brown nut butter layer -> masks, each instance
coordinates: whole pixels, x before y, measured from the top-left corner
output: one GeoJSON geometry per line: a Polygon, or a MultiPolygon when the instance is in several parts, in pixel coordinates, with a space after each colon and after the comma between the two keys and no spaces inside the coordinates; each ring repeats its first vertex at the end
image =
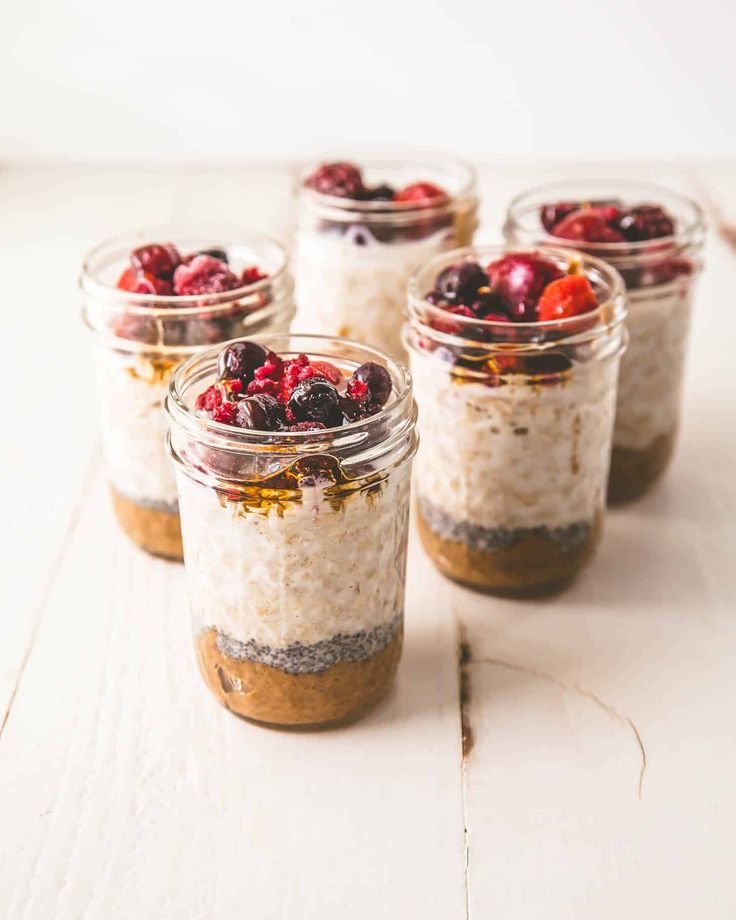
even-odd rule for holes
{"type": "Polygon", "coordinates": [[[600,511],[584,530],[584,536],[569,546],[545,532],[545,528],[536,528],[522,532],[507,544],[493,548],[481,548],[463,540],[449,538],[439,535],[426,518],[420,505],[417,510],[419,530],[424,548],[441,573],[468,587],[506,596],[535,596],[552,593],[566,587],[590,561],[599,542],[602,528],[602,516],[600,511]]]}
{"type": "Polygon", "coordinates": [[[402,647],[402,633],[398,634],[380,651],[372,657],[357,661],[341,661],[321,672],[293,674],[261,663],[228,657],[219,649],[216,629],[206,629],[197,638],[197,655],[200,671],[207,685],[219,702],[229,710],[247,719],[278,727],[305,728],[313,729],[331,727],[354,721],[368,712],[389,690],[397,669],[402,647]]]}
{"type": "Polygon", "coordinates": [[[111,486],[112,499],[116,516],[122,530],[132,541],[151,554],[176,561],[182,561],[183,553],[179,514],[138,504],[124,497],[111,486]]]}
{"type": "Polygon", "coordinates": [[[666,469],[673,455],[677,432],[674,430],[666,434],[659,436],[648,448],[641,450],[628,449],[614,446],[612,452],[608,488],[608,502],[614,504],[625,503],[636,499],[645,494],[666,469]]]}

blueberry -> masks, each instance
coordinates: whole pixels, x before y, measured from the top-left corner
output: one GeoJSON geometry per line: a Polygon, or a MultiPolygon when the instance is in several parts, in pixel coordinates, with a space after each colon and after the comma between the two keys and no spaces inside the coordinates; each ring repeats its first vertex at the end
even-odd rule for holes
{"type": "Polygon", "coordinates": [[[366,362],[358,367],[354,372],[348,383],[347,391],[349,396],[357,397],[361,401],[382,407],[387,401],[391,393],[392,383],[390,375],[384,367],[374,362],[366,362]],[[361,400],[361,391],[365,392],[361,400]]]}
{"type": "Polygon", "coordinates": [[[273,431],[282,429],[284,421],[283,408],[276,398],[268,394],[257,394],[243,399],[237,404],[234,423],[237,427],[254,430],[273,431]]]}
{"type": "Polygon", "coordinates": [[[395,196],[395,191],[389,184],[381,184],[368,190],[367,195],[367,200],[374,201],[393,201],[395,196]]]}
{"type": "Polygon", "coordinates": [[[229,264],[229,260],[227,252],[224,249],[217,247],[201,250],[196,254],[201,255],[206,255],[216,259],[226,264],[229,264]]]}
{"type": "Polygon", "coordinates": [[[292,412],[296,422],[315,421],[323,423],[329,427],[341,424],[342,416],[338,391],[333,385],[317,376],[303,381],[294,388],[288,403],[288,408],[292,412]]]}
{"type": "Polygon", "coordinates": [[[478,298],[478,292],[480,288],[487,287],[489,283],[488,275],[478,263],[471,261],[466,261],[446,267],[439,275],[436,282],[436,289],[445,301],[450,304],[470,304],[478,298]]]}
{"type": "Polygon", "coordinates": [[[239,341],[230,345],[221,351],[218,358],[218,374],[220,379],[239,378],[247,382],[252,379],[255,369],[263,365],[267,356],[267,351],[261,346],[251,341],[239,341]]]}

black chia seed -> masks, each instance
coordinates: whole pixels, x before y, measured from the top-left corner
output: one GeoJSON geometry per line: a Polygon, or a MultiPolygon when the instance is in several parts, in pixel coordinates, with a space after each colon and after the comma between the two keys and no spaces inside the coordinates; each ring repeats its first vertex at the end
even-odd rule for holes
{"type": "Polygon", "coordinates": [[[390,643],[401,631],[404,614],[399,614],[393,620],[372,629],[349,634],[339,633],[330,638],[311,644],[295,643],[289,646],[277,648],[260,644],[251,639],[245,642],[230,637],[217,631],[217,648],[227,657],[264,664],[291,674],[319,673],[342,661],[355,662],[373,657],[390,643]]]}
{"type": "Polygon", "coordinates": [[[553,542],[564,552],[573,550],[584,544],[589,538],[592,527],[591,521],[576,522],[564,527],[549,528],[545,526],[538,526],[527,528],[509,528],[505,527],[487,528],[464,521],[455,520],[424,497],[418,499],[420,512],[428,526],[443,539],[464,543],[477,550],[484,552],[492,552],[506,549],[529,537],[542,537],[553,542]]]}

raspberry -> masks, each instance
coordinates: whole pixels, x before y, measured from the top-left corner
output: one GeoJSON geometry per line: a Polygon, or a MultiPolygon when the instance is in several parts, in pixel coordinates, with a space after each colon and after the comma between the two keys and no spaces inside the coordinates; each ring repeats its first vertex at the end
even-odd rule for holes
{"type": "Polygon", "coordinates": [[[311,361],[311,366],[315,371],[317,375],[323,377],[334,385],[338,384],[342,378],[342,373],[337,367],[329,362],[323,361],[311,361]]]}
{"type": "Polygon", "coordinates": [[[211,413],[211,416],[214,421],[226,424],[232,424],[235,418],[237,404],[229,401],[224,401],[213,409],[211,413]]]}
{"type": "Polygon", "coordinates": [[[552,282],[545,288],[539,301],[539,321],[546,321],[555,320],[580,315],[595,310],[598,305],[597,297],[588,279],[582,275],[569,275],[558,280],[552,282]]]}
{"type": "Polygon", "coordinates": [[[554,235],[564,239],[594,243],[610,243],[625,242],[625,237],[619,232],[608,225],[604,212],[596,208],[588,208],[575,211],[569,214],[558,224],[554,228],[554,235]]]}
{"type": "Polygon", "coordinates": [[[195,405],[195,409],[211,413],[223,403],[223,393],[221,388],[216,385],[211,385],[196,398],[195,405]]]}
{"type": "Polygon", "coordinates": [[[654,205],[639,205],[624,211],[617,215],[615,226],[625,239],[632,242],[638,242],[661,238],[673,235],[675,231],[674,221],[661,207],[654,205]]]}
{"type": "Polygon", "coordinates": [[[246,392],[250,395],[262,393],[278,397],[281,387],[281,381],[284,371],[284,363],[280,357],[273,352],[268,351],[264,363],[259,367],[255,368],[253,375],[254,379],[247,385],[246,392]]]}
{"type": "Polygon", "coordinates": [[[313,189],[322,194],[358,200],[363,198],[366,192],[360,169],[352,164],[344,162],[335,162],[320,165],[305,182],[306,186],[313,189]]]}
{"type": "Polygon", "coordinates": [[[267,278],[268,274],[262,271],[256,266],[248,266],[243,271],[241,275],[240,283],[244,286],[256,283],[267,278]]]}
{"type": "Polygon", "coordinates": [[[176,268],[181,263],[181,258],[175,246],[170,244],[149,244],[133,250],[130,256],[132,266],[140,273],[149,273],[160,279],[170,280],[176,268]]]}
{"type": "Polygon", "coordinates": [[[447,195],[442,189],[430,182],[419,182],[410,185],[396,192],[394,197],[394,201],[399,202],[412,202],[420,204],[438,204],[447,199],[447,195]]]}
{"type": "Polygon", "coordinates": [[[173,280],[175,293],[182,296],[220,293],[231,290],[240,286],[239,280],[223,262],[208,255],[196,255],[189,263],[179,265],[175,271],[173,280]]]}
{"type": "Polygon", "coordinates": [[[314,377],[319,376],[317,372],[310,364],[309,360],[306,355],[301,354],[295,359],[285,363],[279,396],[280,400],[285,403],[288,402],[294,389],[300,382],[314,377]]]}

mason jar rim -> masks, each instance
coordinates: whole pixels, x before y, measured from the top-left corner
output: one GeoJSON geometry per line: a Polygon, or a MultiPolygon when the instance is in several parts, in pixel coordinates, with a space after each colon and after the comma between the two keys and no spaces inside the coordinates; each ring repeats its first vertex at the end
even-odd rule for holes
{"type": "Polygon", "coordinates": [[[328,216],[335,220],[355,220],[357,214],[365,220],[374,219],[389,222],[419,217],[435,217],[456,209],[459,203],[475,198],[477,171],[473,165],[460,158],[441,154],[425,155],[416,152],[408,154],[351,156],[339,152],[302,162],[295,168],[294,175],[297,195],[302,196],[319,207],[324,216],[328,216]],[[333,162],[355,162],[363,169],[379,170],[383,169],[387,171],[415,163],[419,172],[423,167],[456,172],[460,178],[460,186],[452,191],[445,189],[448,197],[437,200],[437,204],[418,206],[416,202],[376,201],[361,200],[325,194],[305,185],[305,181],[320,164],[333,162]]]}
{"type": "Polygon", "coordinates": [[[507,209],[506,229],[529,236],[530,242],[540,246],[554,245],[590,251],[617,264],[616,258],[645,258],[660,259],[668,254],[669,247],[678,249],[701,243],[705,230],[705,214],[700,204],[691,197],[657,184],[617,178],[604,179],[588,178],[559,180],[534,186],[516,195],[507,209]],[[687,216],[677,215],[678,225],[674,234],[652,240],[612,242],[592,242],[562,239],[546,230],[541,223],[540,208],[544,203],[551,204],[558,201],[581,199],[580,188],[600,188],[595,197],[616,196],[631,199],[633,193],[641,197],[641,204],[666,204],[668,199],[682,209],[687,216]]]}
{"type": "MultiPolygon", "coordinates": [[[[326,452],[326,445],[334,449],[359,447],[369,440],[371,433],[394,421],[400,427],[398,433],[402,437],[414,426],[416,411],[413,399],[411,375],[405,366],[379,350],[351,340],[332,336],[294,333],[262,333],[246,338],[279,354],[297,355],[303,353],[319,356],[318,360],[340,359],[340,355],[322,348],[329,343],[334,343],[345,350],[360,353],[364,361],[375,359],[389,370],[397,397],[388,403],[375,415],[338,427],[305,431],[265,431],[237,428],[200,415],[186,404],[185,396],[193,386],[212,378],[220,352],[238,339],[231,340],[200,352],[180,364],[171,377],[164,407],[171,421],[200,442],[237,452],[272,451],[284,457],[315,452],[326,452]],[[305,346],[279,348],[290,343],[305,346]]],[[[376,443],[383,448],[385,441],[376,443]]]]}
{"type": "Polygon", "coordinates": [[[185,232],[169,233],[174,227],[167,224],[142,228],[109,237],[87,251],[84,257],[79,282],[81,290],[99,304],[104,303],[112,310],[145,317],[167,319],[195,317],[204,310],[216,316],[231,309],[233,302],[250,297],[270,288],[283,286],[288,293],[293,285],[288,274],[288,257],[285,249],[279,242],[268,235],[231,226],[186,225],[185,232]],[[129,292],[102,281],[97,276],[103,265],[94,266],[95,260],[103,259],[107,253],[110,259],[129,252],[132,243],[139,241],[139,245],[145,245],[147,241],[162,239],[178,246],[176,239],[186,241],[200,236],[211,239],[211,245],[230,249],[244,248],[253,249],[258,245],[272,246],[279,259],[278,267],[262,280],[226,291],[209,294],[181,295],[163,295],[129,292]]]}
{"type": "Polygon", "coordinates": [[[417,320],[419,310],[436,320],[458,324],[458,333],[444,333],[431,327],[433,335],[455,340],[463,338],[463,331],[472,327],[488,333],[488,338],[479,339],[466,338],[468,344],[474,346],[497,344],[507,348],[516,345],[521,348],[535,344],[538,336],[550,331],[563,333],[553,341],[558,346],[565,341],[565,331],[574,337],[590,337],[597,332],[623,323],[627,313],[624,294],[624,283],[618,271],[604,260],[573,249],[555,246],[515,247],[498,244],[490,246],[475,246],[463,247],[441,253],[422,265],[410,278],[408,292],[408,313],[410,321],[417,320]],[[554,320],[530,322],[497,322],[455,315],[425,299],[428,290],[420,291],[421,282],[428,277],[435,278],[443,268],[455,262],[472,258],[484,265],[493,260],[507,255],[535,253],[559,262],[565,261],[568,265],[578,263],[586,275],[593,269],[609,286],[605,300],[589,313],[554,320]],[[580,333],[581,320],[596,316],[596,324],[580,333]]]}

